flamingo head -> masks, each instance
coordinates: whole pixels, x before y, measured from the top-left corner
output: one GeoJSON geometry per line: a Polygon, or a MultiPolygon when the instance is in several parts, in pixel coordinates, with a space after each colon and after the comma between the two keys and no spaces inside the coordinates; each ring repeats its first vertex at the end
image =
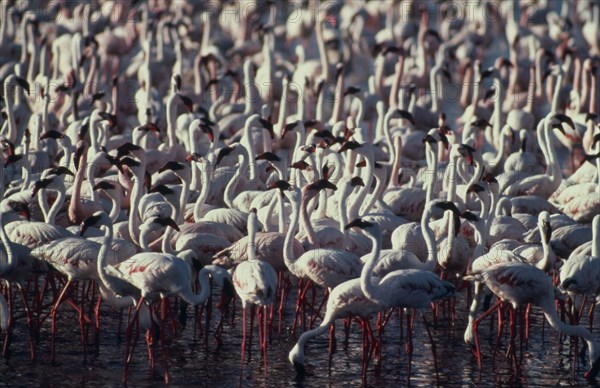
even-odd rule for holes
{"type": "Polygon", "coordinates": [[[289,354],[288,358],[290,362],[295,368],[297,374],[297,378],[301,378],[305,375],[304,358],[304,353],[299,344],[296,344],[289,354]]]}
{"type": "Polygon", "coordinates": [[[364,187],[365,185],[364,181],[361,177],[357,176],[356,176],[351,179],[350,183],[352,187],[360,186],[364,187]]]}
{"type": "Polygon", "coordinates": [[[313,169],[311,165],[305,161],[304,160],[300,160],[302,161],[295,162],[290,165],[289,164],[289,168],[294,168],[299,169],[305,171],[310,171],[313,169]]]}
{"type": "Polygon", "coordinates": [[[45,178],[35,182],[32,192],[32,197],[35,197],[39,191],[40,190],[47,187],[53,182],[53,178],[45,178]]]}
{"type": "Polygon", "coordinates": [[[156,217],[152,222],[165,227],[169,226],[176,230],[176,231],[180,231],[180,229],[176,222],[170,217],[156,217]]]}
{"type": "Polygon", "coordinates": [[[585,378],[588,380],[595,380],[596,376],[600,373],[600,352],[598,348],[598,344],[594,341],[588,342],[590,353],[590,362],[591,368],[585,374],[585,378]]]}
{"type": "Polygon", "coordinates": [[[300,122],[298,119],[297,121],[290,123],[286,124],[283,129],[281,137],[283,138],[284,137],[290,132],[294,130],[300,123],[300,122]]]}
{"type": "Polygon", "coordinates": [[[322,179],[315,182],[307,184],[304,188],[306,191],[310,191],[316,193],[322,190],[327,189],[337,190],[337,186],[329,181],[325,179],[322,179]]]}
{"type": "Polygon", "coordinates": [[[550,216],[548,212],[547,211],[543,211],[539,213],[538,221],[538,225],[540,229],[540,231],[544,239],[547,245],[550,241],[552,233],[552,229],[550,221],[550,216]]]}
{"type": "Polygon", "coordinates": [[[293,186],[291,184],[284,180],[279,180],[267,186],[267,189],[279,189],[282,193],[287,190],[288,191],[289,191],[293,190],[293,186]]]}
{"type": "Polygon", "coordinates": [[[20,215],[24,217],[29,221],[31,217],[31,212],[29,207],[27,203],[15,201],[8,201],[8,206],[14,211],[20,215]]]}
{"type": "Polygon", "coordinates": [[[63,134],[55,130],[51,130],[44,133],[40,136],[40,140],[43,140],[51,138],[55,140],[61,139],[65,136],[63,134]]]}
{"type": "Polygon", "coordinates": [[[363,146],[363,145],[353,140],[349,140],[345,142],[344,142],[338,151],[338,153],[341,153],[347,150],[354,150],[358,149],[363,146]]]}
{"type": "Polygon", "coordinates": [[[100,181],[94,186],[94,190],[99,190],[110,191],[115,189],[116,187],[114,184],[108,181],[100,181]]]}
{"type": "MultiPolygon", "coordinates": [[[[120,158],[132,152],[133,151],[138,151],[142,150],[142,147],[133,144],[129,142],[122,145],[117,148],[117,158],[120,158]]],[[[159,132],[158,128],[154,126],[155,127],[157,132],[159,132]]]]}
{"type": "Polygon", "coordinates": [[[164,196],[171,195],[175,194],[175,191],[163,184],[158,184],[147,191],[151,193],[157,192],[164,196]]]}
{"type": "Polygon", "coordinates": [[[100,211],[99,211],[88,217],[81,223],[79,235],[82,236],[84,235],[88,228],[96,225],[102,220],[104,212],[100,211]]]}

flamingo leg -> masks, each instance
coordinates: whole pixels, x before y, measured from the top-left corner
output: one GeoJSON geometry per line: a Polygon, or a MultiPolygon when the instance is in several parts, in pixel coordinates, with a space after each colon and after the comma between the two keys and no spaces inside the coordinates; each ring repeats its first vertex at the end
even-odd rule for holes
{"type": "Polygon", "coordinates": [[[421,314],[422,318],[426,328],[429,339],[431,343],[432,349],[433,359],[437,385],[440,386],[439,373],[437,362],[437,355],[435,342],[431,333],[430,326],[430,325],[425,316],[422,312],[421,314]]]}
{"type": "Polygon", "coordinates": [[[249,340],[248,349],[248,360],[250,363],[251,359],[251,352],[253,336],[254,326],[254,321],[256,310],[254,305],[251,305],[250,310],[250,322],[249,333],[249,337],[248,342],[249,340]]]}
{"type": "Polygon", "coordinates": [[[9,358],[9,353],[8,351],[11,340],[11,336],[13,317],[13,310],[12,295],[10,282],[6,288],[7,292],[8,310],[8,326],[5,335],[5,340],[3,348],[2,356],[5,358],[9,358]]]}
{"type": "Polygon", "coordinates": [[[241,366],[243,369],[244,362],[247,333],[246,322],[246,318],[247,314],[246,307],[242,307],[242,334],[241,355],[241,366]]]}
{"type": "Polygon", "coordinates": [[[160,338],[162,349],[163,354],[164,374],[165,383],[169,385],[169,377],[168,364],[167,362],[168,358],[167,351],[167,347],[165,341],[165,325],[167,302],[165,298],[161,298],[161,314],[160,323],[161,327],[160,332],[160,338]]]}
{"type": "Polygon", "coordinates": [[[128,367],[131,360],[131,354],[133,351],[133,346],[131,346],[131,337],[133,328],[135,324],[138,320],[139,310],[144,302],[144,296],[141,296],[136,307],[133,318],[130,321],[127,327],[126,332],[125,364],[123,374],[123,380],[124,384],[127,380],[128,367]]]}
{"type": "Polygon", "coordinates": [[[79,320],[81,336],[82,346],[84,355],[83,358],[83,364],[85,365],[87,362],[86,340],[85,331],[86,331],[85,324],[85,317],[84,308],[86,296],[85,288],[85,284],[82,284],[81,291],[81,299],[80,303],[81,305],[79,313],[79,320]]]}
{"type": "Polygon", "coordinates": [[[26,311],[27,320],[29,328],[30,340],[30,347],[31,359],[34,360],[36,356],[35,349],[35,331],[36,333],[35,321],[33,318],[32,312],[29,306],[27,293],[25,289],[19,286],[23,298],[25,313],[26,311]]]}
{"type": "Polygon", "coordinates": [[[478,332],[477,330],[480,322],[488,316],[501,305],[501,300],[499,300],[483,314],[479,318],[474,321],[473,325],[474,339],[475,337],[476,354],[478,365],[478,367],[481,371],[482,367],[482,357],[480,345],[479,340],[478,332]]]}
{"type": "Polygon", "coordinates": [[[72,284],[70,278],[65,285],[57,300],[52,308],[51,315],[51,361],[54,365],[55,361],[55,348],[56,326],[56,317],[58,308],[63,302],[72,284]]]}

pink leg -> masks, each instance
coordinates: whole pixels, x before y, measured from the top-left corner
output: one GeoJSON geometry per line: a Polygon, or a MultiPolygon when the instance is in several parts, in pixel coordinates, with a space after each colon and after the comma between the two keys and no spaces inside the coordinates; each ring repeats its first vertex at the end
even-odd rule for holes
{"type": "Polygon", "coordinates": [[[167,359],[168,359],[167,354],[167,349],[165,341],[165,329],[166,309],[166,305],[167,301],[163,298],[161,301],[161,320],[160,325],[161,323],[160,337],[163,354],[164,374],[165,383],[169,385],[169,375],[167,359]]]}
{"type": "Polygon", "coordinates": [[[55,361],[55,348],[56,326],[56,317],[58,308],[65,298],[69,289],[70,289],[72,282],[68,280],[58,298],[52,308],[51,317],[51,360],[54,365],[55,361]]]}
{"type": "Polygon", "coordinates": [[[482,370],[482,358],[481,351],[478,334],[477,330],[479,323],[489,315],[500,306],[502,300],[498,300],[491,308],[474,321],[473,326],[473,331],[475,339],[476,351],[476,355],[479,369],[482,370]]]}
{"type": "Polygon", "coordinates": [[[243,307],[242,310],[242,335],[241,356],[241,367],[243,368],[244,363],[245,351],[247,333],[246,324],[246,318],[247,312],[245,307],[243,307]]]}

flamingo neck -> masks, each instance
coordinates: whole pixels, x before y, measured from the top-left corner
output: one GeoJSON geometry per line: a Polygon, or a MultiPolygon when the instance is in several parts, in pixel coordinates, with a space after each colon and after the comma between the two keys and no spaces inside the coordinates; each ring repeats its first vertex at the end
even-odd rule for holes
{"type": "Polygon", "coordinates": [[[433,195],[435,188],[437,171],[438,167],[438,161],[436,153],[436,148],[432,147],[429,143],[426,143],[426,152],[428,169],[430,172],[427,179],[426,196],[428,203],[433,200],[433,195]]]}
{"type": "Polygon", "coordinates": [[[369,191],[371,187],[372,182],[374,178],[374,168],[373,153],[369,152],[365,157],[366,163],[365,171],[362,176],[367,175],[364,186],[360,188],[349,209],[349,219],[353,219],[358,218],[360,210],[369,191]]]}
{"type": "MultiPolygon", "coordinates": [[[[283,195],[280,193],[276,193],[277,197],[278,215],[278,232],[282,234],[286,232],[285,206],[283,198],[283,195]]],[[[270,217],[267,219],[270,220],[270,217]]]]}
{"type": "Polygon", "coordinates": [[[209,192],[210,183],[210,179],[209,175],[208,166],[204,166],[200,168],[201,175],[202,187],[198,197],[194,206],[194,222],[200,222],[203,215],[202,208],[205,202],[209,192]]]}
{"type": "Polygon", "coordinates": [[[55,223],[55,219],[58,213],[64,202],[66,196],[64,184],[61,184],[61,186],[57,191],[57,197],[54,203],[50,209],[47,216],[46,223],[54,225],[55,223]]]}
{"type": "Polygon", "coordinates": [[[448,178],[447,197],[447,201],[456,202],[457,176],[458,155],[453,155],[453,156],[449,163],[448,168],[450,168],[450,177],[448,178]]]}
{"type": "MultiPolygon", "coordinates": [[[[5,226],[3,221],[2,212],[0,212],[0,238],[5,248],[7,259],[6,264],[0,259],[0,276],[1,276],[7,273],[10,273],[15,266],[16,263],[14,258],[14,254],[11,243],[5,230],[5,226]]],[[[2,178],[4,178],[4,169],[2,166],[2,178]]],[[[3,198],[4,191],[3,186],[0,190],[2,193],[3,198]]]]}
{"type": "Polygon", "coordinates": [[[431,96],[432,105],[431,106],[431,112],[435,114],[439,112],[439,105],[438,97],[439,99],[438,88],[438,83],[437,78],[440,70],[440,66],[436,65],[432,70],[430,74],[430,85],[432,93],[431,96]]]}
{"type": "Polygon", "coordinates": [[[291,199],[292,213],[290,223],[285,238],[284,243],[283,256],[285,264],[288,268],[294,275],[300,274],[297,272],[296,263],[297,258],[294,257],[294,252],[293,247],[295,238],[294,237],[296,230],[298,227],[300,215],[299,211],[299,207],[301,206],[295,198],[291,199]]]}
{"type": "Polygon", "coordinates": [[[348,223],[348,211],[346,197],[347,199],[353,190],[353,186],[352,186],[350,181],[346,181],[344,185],[342,190],[338,198],[338,203],[339,223],[340,229],[343,234],[343,239],[342,246],[344,250],[347,245],[349,237],[349,231],[345,227],[348,223]]]}
{"type": "Polygon", "coordinates": [[[399,171],[402,166],[402,156],[401,158],[402,150],[402,138],[399,136],[395,136],[391,149],[393,149],[393,161],[391,170],[390,175],[388,190],[392,188],[396,188],[400,186],[399,177],[399,171]]]}
{"type": "MultiPolygon", "coordinates": [[[[94,190],[95,184],[95,175],[97,163],[99,162],[99,159],[105,157],[101,153],[97,153],[94,157],[90,164],[85,164],[86,168],[86,172],[88,185],[90,193],[91,200],[97,203],[98,199],[98,194],[96,190],[94,190]]],[[[76,180],[75,184],[78,182],[76,180]]],[[[78,172],[79,175],[79,169],[78,172]]]]}
{"type": "Polygon", "coordinates": [[[116,288],[113,283],[111,276],[109,276],[106,270],[108,253],[111,248],[113,240],[113,230],[112,225],[104,225],[104,235],[103,242],[100,249],[98,254],[97,265],[97,271],[101,281],[104,286],[105,287],[114,293],[116,288]]]}
{"type": "Polygon", "coordinates": [[[166,254],[176,255],[177,254],[171,243],[171,241],[173,234],[174,230],[172,227],[168,226],[167,227],[162,239],[161,248],[162,252],[166,254]]]}
{"type": "Polygon", "coordinates": [[[381,303],[382,297],[378,291],[379,281],[373,276],[373,272],[377,263],[379,260],[381,252],[381,232],[378,230],[373,232],[373,234],[367,233],[372,242],[373,246],[369,257],[361,272],[360,282],[361,284],[361,288],[365,295],[371,300],[377,303],[381,303]]]}
{"type": "MultiPolygon", "coordinates": [[[[596,354],[597,346],[592,334],[584,327],[579,325],[570,325],[560,320],[554,306],[554,301],[549,300],[540,304],[545,317],[551,326],[558,331],[569,336],[577,336],[583,338],[586,342],[590,351],[590,355],[596,354]]],[[[594,362],[591,355],[590,359],[590,363],[594,362]]]]}
{"type": "Polygon", "coordinates": [[[431,210],[432,209],[428,208],[423,214],[421,221],[421,230],[422,234],[427,246],[428,252],[426,263],[425,270],[433,271],[437,265],[438,257],[436,244],[434,235],[429,223],[431,215],[431,210]]]}
{"type": "Polygon", "coordinates": [[[141,221],[138,214],[139,204],[140,199],[143,194],[143,177],[135,175],[134,178],[134,183],[131,195],[130,203],[131,205],[129,216],[129,224],[128,222],[130,236],[132,241],[137,244],[140,238],[140,225],[141,221]]]}
{"type": "Polygon", "coordinates": [[[176,142],[175,128],[176,126],[176,110],[177,106],[175,103],[175,99],[179,97],[177,93],[173,93],[168,97],[167,104],[167,126],[168,146],[170,150],[175,146],[176,142]]]}
{"type": "Polygon", "coordinates": [[[506,151],[506,140],[507,140],[505,135],[501,133],[500,137],[501,141],[500,140],[499,148],[494,158],[491,162],[490,165],[491,167],[496,166],[498,166],[504,158],[504,155],[506,151]]]}
{"type": "Polygon", "coordinates": [[[300,212],[301,216],[300,221],[303,228],[307,236],[311,249],[319,248],[317,237],[308,214],[308,203],[310,199],[315,197],[308,194],[303,193],[301,202],[300,207],[300,212]]]}
{"type": "Polygon", "coordinates": [[[400,88],[401,81],[403,76],[404,64],[404,55],[400,55],[397,63],[395,69],[395,77],[393,81],[389,99],[389,105],[391,109],[396,109],[399,107],[398,96],[400,88]]]}
{"type": "MultiPolygon", "coordinates": [[[[69,206],[68,213],[70,221],[74,223],[79,223],[78,214],[80,205],[81,197],[81,190],[85,173],[85,168],[87,165],[87,149],[84,149],[79,165],[79,169],[77,171],[72,189],[72,197],[69,206]]],[[[93,188],[92,186],[92,191],[94,191],[93,188]]]]}
{"type": "MultiPolygon", "coordinates": [[[[254,114],[247,119],[245,123],[243,136],[241,142],[240,142],[244,147],[246,149],[247,155],[245,155],[247,159],[246,163],[249,163],[249,177],[251,181],[255,180],[257,175],[255,159],[256,155],[255,151],[253,138],[252,133],[252,128],[257,122],[260,117],[258,114],[254,114]]],[[[244,166],[244,172],[248,167],[248,165],[244,166]]]]}
{"type": "Polygon", "coordinates": [[[592,252],[592,256],[598,259],[600,259],[600,216],[596,215],[593,220],[593,233],[592,252]]]}
{"type": "Polygon", "coordinates": [[[176,214],[175,220],[179,226],[184,223],[184,215],[186,207],[190,189],[190,174],[188,173],[183,177],[179,177],[182,181],[181,192],[179,200],[179,206],[175,208],[176,214]]]}
{"type": "Polygon", "coordinates": [[[487,242],[486,224],[485,219],[481,218],[478,222],[475,223],[474,227],[474,231],[477,243],[476,247],[474,249],[472,257],[471,263],[481,256],[485,253],[485,249],[487,242]]]}
{"type": "Polygon", "coordinates": [[[242,151],[238,156],[238,166],[236,170],[234,175],[227,185],[224,192],[224,200],[226,204],[231,210],[235,207],[233,203],[235,194],[235,190],[241,178],[242,172],[248,168],[248,158],[246,152],[242,151]]]}
{"type": "Polygon", "coordinates": [[[277,126],[276,139],[277,144],[280,144],[284,129],[286,120],[288,116],[289,107],[288,100],[289,90],[288,83],[287,79],[283,79],[282,94],[280,101],[280,106],[277,126]]]}
{"type": "Polygon", "coordinates": [[[185,287],[185,291],[181,295],[184,300],[189,303],[195,306],[202,305],[205,303],[210,296],[210,291],[211,289],[209,279],[210,270],[206,268],[202,268],[198,274],[198,281],[200,285],[200,293],[196,294],[191,291],[191,287],[185,287]]]}
{"type": "Polygon", "coordinates": [[[545,122],[544,126],[545,134],[545,140],[547,144],[548,150],[549,162],[548,166],[551,168],[550,175],[550,181],[553,187],[557,188],[560,184],[562,180],[562,175],[561,170],[558,164],[555,148],[552,139],[551,134],[552,134],[548,120],[544,120],[545,122]]]}
{"type": "Polygon", "coordinates": [[[316,21],[316,36],[318,47],[318,49],[321,61],[321,75],[325,82],[328,82],[330,79],[330,72],[329,68],[330,64],[323,36],[323,23],[320,21],[316,21]]]}
{"type": "Polygon", "coordinates": [[[5,100],[6,108],[8,127],[8,132],[7,136],[9,141],[14,144],[17,138],[17,127],[14,112],[14,102],[13,98],[10,98],[11,94],[10,87],[9,85],[12,81],[14,86],[15,81],[14,77],[9,76],[6,80],[4,84],[4,95],[8,97],[5,100]]]}

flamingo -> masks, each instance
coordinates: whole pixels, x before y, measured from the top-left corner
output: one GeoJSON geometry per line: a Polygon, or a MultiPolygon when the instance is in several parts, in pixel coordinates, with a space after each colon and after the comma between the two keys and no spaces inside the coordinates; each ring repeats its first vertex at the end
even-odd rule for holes
{"type": "MultiPolygon", "coordinates": [[[[589,295],[596,296],[600,291],[600,219],[600,215],[596,215],[593,220],[593,231],[592,250],[591,254],[581,254],[569,257],[560,269],[559,275],[560,283],[560,287],[569,293],[572,299],[578,295],[589,295]]],[[[590,309],[590,322],[593,316],[594,303],[590,309]]]]}
{"type": "MultiPolygon", "coordinates": [[[[500,302],[508,302],[514,309],[525,304],[532,304],[540,307],[547,321],[553,328],[561,333],[571,336],[578,336],[584,339],[588,345],[590,369],[585,374],[586,379],[594,379],[600,371],[600,357],[598,345],[593,336],[585,327],[566,324],[559,319],[554,305],[555,291],[552,281],[543,271],[526,263],[510,262],[496,264],[481,271],[475,272],[465,277],[466,280],[474,280],[484,283],[498,298],[498,302],[478,319],[473,326],[478,357],[478,366],[482,367],[477,334],[478,322],[487,315],[500,306],[500,302]]],[[[514,329],[515,320],[514,314],[511,314],[511,325],[514,329]]],[[[514,346],[514,331],[513,329],[511,340],[514,346]]]]}
{"type": "MultiPolygon", "coordinates": [[[[241,262],[236,268],[234,272],[232,281],[236,291],[242,302],[243,314],[243,333],[241,353],[242,357],[241,361],[243,366],[247,338],[246,333],[246,329],[247,323],[246,318],[248,305],[258,305],[262,310],[262,315],[259,310],[259,321],[260,345],[266,368],[266,346],[267,324],[267,314],[266,307],[272,304],[275,296],[278,278],[275,269],[267,261],[256,260],[256,234],[258,227],[257,211],[253,208],[250,212],[248,219],[248,245],[247,250],[248,260],[241,262]]],[[[249,329],[253,330],[253,326],[249,329]]]]}
{"type": "MultiPolygon", "coordinates": [[[[106,213],[98,212],[82,221],[81,234],[88,228],[94,226],[102,228],[104,232],[103,242],[97,257],[95,268],[104,286],[115,294],[123,296],[139,296],[136,306],[136,316],[127,329],[128,342],[130,340],[132,326],[135,322],[141,306],[146,301],[151,303],[160,298],[161,300],[172,295],[177,295],[186,302],[195,306],[205,303],[210,294],[210,288],[207,277],[211,269],[209,268],[199,272],[198,279],[201,285],[201,292],[197,295],[192,289],[192,276],[190,264],[183,259],[173,255],[164,253],[144,252],[136,254],[118,264],[113,261],[112,266],[108,260],[108,251],[113,239],[112,222],[106,213]]],[[[177,228],[177,224],[171,219],[167,219],[168,228],[177,228]]],[[[165,382],[169,382],[169,374],[165,355],[165,382]]],[[[161,328],[161,340],[165,353],[164,342],[164,324],[161,328]]],[[[165,310],[163,305],[161,313],[161,322],[164,323],[165,310]]],[[[124,380],[126,379],[128,361],[125,362],[124,380]]],[[[126,360],[129,360],[129,342],[126,351],[126,360]]],[[[166,241],[170,241],[170,237],[166,236],[166,241]]]]}

